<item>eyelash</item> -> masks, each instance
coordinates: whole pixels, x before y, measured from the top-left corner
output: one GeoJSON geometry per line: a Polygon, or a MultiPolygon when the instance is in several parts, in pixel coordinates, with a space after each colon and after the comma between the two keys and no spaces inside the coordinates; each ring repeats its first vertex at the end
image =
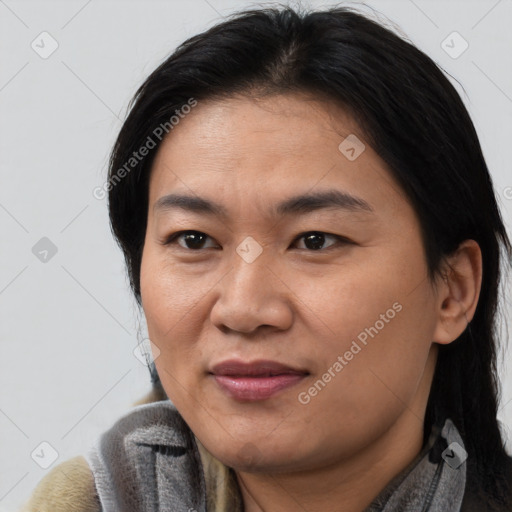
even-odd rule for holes
{"type": "MultiPolygon", "coordinates": [[[[327,237],[331,237],[337,240],[337,243],[331,245],[325,249],[312,250],[305,248],[299,249],[309,252],[325,252],[335,248],[340,245],[346,245],[352,243],[350,240],[342,236],[320,231],[316,231],[307,231],[297,235],[293,241],[293,245],[299,240],[309,234],[317,234],[324,235],[327,237]]],[[[181,235],[194,233],[204,235],[213,240],[210,236],[203,232],[192,230],[183,230],[172,234],[167,238],[163,245],[173,245],[181,235]]],[[[207,249],[213,249],[209,248],[192,249],[181,246],[178,246],[182,249],[192,252],[200,252],[207,249]]]]}

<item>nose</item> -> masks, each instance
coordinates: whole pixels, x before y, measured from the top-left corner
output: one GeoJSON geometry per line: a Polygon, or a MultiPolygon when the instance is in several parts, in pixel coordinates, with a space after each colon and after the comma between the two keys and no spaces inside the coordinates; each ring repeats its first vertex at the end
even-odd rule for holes
{"type": "Polygon", "coordinates": [[[218,297],[211,310],[210,317],[212,324],[223,331],[231,330],[247,334],[253,333],[263,326],[270,327],[280,330],[287,330],[293,324],[292,293],[272,265],[264,251],[255,261],[248,263],[236,253],[232,257],[233,264],[231,269],[218,283],[218,297]]]}

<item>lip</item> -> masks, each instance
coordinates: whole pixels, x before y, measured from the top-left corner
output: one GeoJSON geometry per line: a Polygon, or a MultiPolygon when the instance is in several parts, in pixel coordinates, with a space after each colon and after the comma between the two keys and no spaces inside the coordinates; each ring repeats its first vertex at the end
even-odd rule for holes
{"type": "Polygon", "coordinates": [[[249,363],[239,359],[229,359],[216,364],[211,368],[210,373],[217,375],[241,377],[244,376],[251,377],[272,376],[286,374],[305,374],[310,373],[306,370],[301,368],[297,368],[272,360],[256,360],[249,363]]]}
{"type": "Polygon", "coordinates": [[[265,360],[259,360],[251,362],[246,362],[239,360],[227,360],[213,366],[210,372],[221,389],[231,398],[242,401],[254,401],[267,399],[280,391],[296,384],[310,374],[306,370],[289,366],[275,361],[265,360]]]}

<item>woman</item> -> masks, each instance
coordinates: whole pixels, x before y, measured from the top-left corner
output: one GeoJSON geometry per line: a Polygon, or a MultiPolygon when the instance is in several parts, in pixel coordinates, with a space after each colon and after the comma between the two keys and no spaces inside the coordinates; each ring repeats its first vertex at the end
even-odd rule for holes
{"type": "MultiPolygon", "coordinates": [[[[137,92],[112,153],[107,191],[112,230],[124,254],[134,295],[146,318],[154,356],[153,378],[158,401],[136,407],[107,431],[85,458],[76,458],[68,468],[77,472],[73,501],[65,510],[258,511],[320,510],[367,511],[512,511],[512,462],[505,450],[497,419],[496,318],[500,273],[512,250],[498,209],[490,177],[472,121],[453,86],[430,58],[383,26],[346,7],[301,13],[286,7],[242,12],[185,42],[151,74],[137,92]]],[[[48,475],[42,495],[66,494],[70,484],[59,486],[48,475]]],[[[51,504],[56,511],[65,497],[51,504]]]]}

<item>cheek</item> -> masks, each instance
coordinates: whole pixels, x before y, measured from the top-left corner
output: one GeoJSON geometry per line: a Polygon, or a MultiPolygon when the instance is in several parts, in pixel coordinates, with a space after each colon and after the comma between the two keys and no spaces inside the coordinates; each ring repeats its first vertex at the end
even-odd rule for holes
{"type": "Polygon", "coordinates": [[[143,307],[148,323],[160,336],[165,333],[170,333],[175,329],[179,327],[179,323],[188,321],[188,316],[199,303],[209,288],[209,280],[203,276],[188,276],[178,267],[171,264],[159,250],[148,248],[144,252],[141,264],[141,294],[143,307]]]}
{"type": "Polygon", "coordinates": [[[342,354],[350,348],[353,341],[357,341],[362,347],[370,346],[370,341],[386,339],[385,349],[392,351],[395,346],[399,352],[393,355],[397,358],[406,340],[420,338],[422,333],[430,332],[433,328],[433,311],[431,294],[424,276],[425,270],[422,264],[421,254],[411,256],[412,264],[402,264],[398,252],[376,250],[375,254],[341,265],[334,266],[325,274],[314,277],[301,275],[286,275],[282,278],[294,284],[293,289],[297,299],[297,306],[305,311],[309,317],[308,328],[313,336],[314,331],[323,338],[322,342],[311,346],[334,353],[342,354]]]}
{"type": "Polygon", "coordinates": [[[164,260],[148,250],[144,253],[141,265],[141,296],[144,313],[147,323],[149,339],[159,348],[160,352],[155,364],[165,389],[169,396],[172,388],[187,378],[186,366],[192,362],[191,355],[200,333],[195,330],[200,328],[198,322],[191,321],[201,306],[201,299],[208,288],[208,283],[197,279],[192,280],[183,278],[183,273],[169,267],[164,260]],[[167,381],[171,385],[164,385],[167,381]],[[179,380],[173,383],[174,378],[179,380]]]}
{"type": "Polygon", "coordinates": [[[311,415],[325,421],[328,414],[336,422],[351,425],[355,433],[369,421],[390,421],[412,400],[419,385],[427,359],[435,326],[435,316],[434,303],[428,281],[423,279],[424,271],[420,255],[417,265],[400,268],[397,257],[371,265],[368,261],[359,268],[353,267],[350,272],[340,272],[321,293],[314,286],[307,290],[307,303],[315,313],[325,335],[320,338],[314,349],[315,357],[318,363],[315,379],[299,391],[304,391],[303,402],[309,400],[309,406],[317,412],[311,415]]]}
{"type": "Polygon", "coordinates": [[[381,324],[372,324],[366,333],[366,344],[351,336],[332,339],[322,348],[323,367],[305,387],[297,390],[300,418],[308,422],[309,431],[325,432],[326,442],[310,438],[312,451],[317,441],[326,447],[327,453],[338,450],[347,453],[371,442],[387,431],[404,411],[414,409],[413,402],[421,381],[428,354],[428,344],[404,327],[406,311],[402,310],[380,330],[381,324]]]}

